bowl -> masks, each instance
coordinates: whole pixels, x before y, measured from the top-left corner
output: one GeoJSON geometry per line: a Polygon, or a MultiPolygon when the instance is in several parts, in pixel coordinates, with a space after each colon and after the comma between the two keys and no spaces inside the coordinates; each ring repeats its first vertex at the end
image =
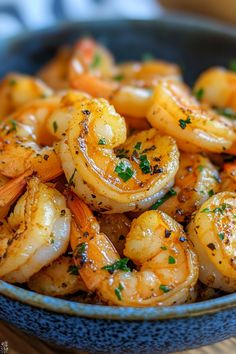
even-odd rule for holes
{"type": "MultiPolygon", "coordinates": [[[[82,304],[61,299],[44,296],[0,281],[0,318],[10,323],[28,333],[48,342],[68,348],[73,348],[91,353],[110,353],[114,354],[129,353],[141,354],[168,353],[193,348],[223,340],[232,336],[236,335],[236,294],[231,294],[215,299],[192,304],[168,307],[130,308],[96,305],[82,304]]],[[[157,57],[179,63],[183,69],[185,79],[190,85],[201,71],[212,65],[228,65],[229,61],[236,57],[236,29],[219,24],[190,17],[178,17],[169,15],[159,19],[150,21],[130,20],[106,22],[89,22],[62,24],[56,27],[37,32],[31,32],[0,43],[0,77],[9,71],[16,70],[29,73],[33,73],[51,57],[60,45],[74,42],[79,36],[91,34],[109,48],[119,60],[140,59],[143,53],[151,53],[157,57]]]]}

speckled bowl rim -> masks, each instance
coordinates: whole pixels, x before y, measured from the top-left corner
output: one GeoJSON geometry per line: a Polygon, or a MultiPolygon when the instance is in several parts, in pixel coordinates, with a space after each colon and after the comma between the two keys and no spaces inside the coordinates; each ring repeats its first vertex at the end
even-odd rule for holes
{"type": "MultiPolygon", "coordinates": [[[[216,313],[217,312],[236,307],[236,293],[223,296],[219,298],[191,304],[186,304],[167,307],[151,307],[143,308],[119,307],[100,305],[85,304],[52,297],[39,294],[33,292],[5,282],[0,279],[0,294],[28,305],[57,313],[81,317],[101,319],[124,320],[152,320],[150,321],[190,317],[216,313]]],[[[107,25],[116,25],[124,23],[133,26],[140,26],[147,23],[151,25],[157,22],[170,27],[178,26],[186,29],[190,28],[199,31],[205,31],[230,37],[236,40],[236,27],[220,23],[220,22],[207,19],[197,16],[189,16],[173,13],[171,14],[166,14],[160,18],[153,20],[130,20],[122,19],[105,21],[107,25]]],[[[26,32],[1,41],[1,50],[4,51],[4,47],[13,46],[22,40],[26,40],[32,37],[50,32],[52,34],[60,31],[92,25],[93,27],[99,24],[100,20],[91,22],[90,21],[72,22],[68,23],[63,22],[56,26],[52,26],[39,30],[26,32]]]]}

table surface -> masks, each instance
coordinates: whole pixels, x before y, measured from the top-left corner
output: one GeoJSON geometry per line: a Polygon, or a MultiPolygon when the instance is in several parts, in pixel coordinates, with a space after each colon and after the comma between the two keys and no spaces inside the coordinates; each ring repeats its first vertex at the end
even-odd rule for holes
{"type": "MultiPolygon", "coordinates": [[[[70,351],[61,350],[61,349],[50,346],[40,341],[25,334],[11,326],[2,322],[0,324],[0,342],[7,341],[9,349],[8,354],[70,354],[87,354],[80,352],[74,350],[70,351]]],[[[231,339],[209,346],[204,347],[197,349],[186,351],[181,354],[235,354],[236,350],[236,338],[231,338],[231,339]]],[[[179,352],[175,354],[180,354],[179,352]]]]}

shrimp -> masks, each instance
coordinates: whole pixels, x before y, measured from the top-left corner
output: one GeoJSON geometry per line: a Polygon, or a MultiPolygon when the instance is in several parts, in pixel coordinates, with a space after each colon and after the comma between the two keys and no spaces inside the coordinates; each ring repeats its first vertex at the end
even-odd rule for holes
{"type": "Polygon", "coordinates": [[[68,88],[69,84],[68,78],[69,70],[69,64],[71,59],[72,53],[72,52],[71,48],[66,47],[62,47],[64,48],[59,49],[58,53],[54,56],[52,60],[45,64],[38,73],[37,76],[41,79],[48,85],[52,88],[56,90],[63,90],[68,88]]]}
{"type": "Polygon", "coordinates": [[[221,187],[221,191],[225,191],[236,192],[236,161],[235,161],[231,163],[225,163],[223,167],[223,170],[221,174],[221,181],[222,179],[221,187]]]}
{"type": "Polygon", "coordinates": [[[26,75],[11,73],[6,76],[0,84],[0,118],[3,118],[8,115],[12,113],[19,108],[24,104],[29,102],[37,98],[46,97],[52,95],[52,90],[43,82],[39,79],[26,75]]]}
{"type": "Polygon", "coordinates": [[[38,273],[34,274],[29,280],[27,284],[30,289],[38,293],[50,296],[63,296],[75,293],[79,291],[88,291],[84,283],[79,275],[78,270],[74,263],[73,258],[68,256],[64,255],[53,261],[50,265],[41,269],[38,273]]]}
{"type": "Polygon", "coordinates": [[[72,189],[94,209],[102,212],[115,213],[121,213],[126,211],[147,209],[153,203],[153,199],[163,195],[171,186],[179,165],[179,155],[177,146],[171,137],[159,136],[154,129],[143,131],[130,137],[126,140],[126,127],[124,119],[103,99],[90,99],[79,103],[78,107],[69,122],[65,137],[60,143],[59,152],[63,168],[68,182],[72,189]]]}
{"type": "Polygon", "coordinates": [[[181,226],[166,214],[160,211],[149,211],[145,212],[132,222],[130,231],[126,238],[124,255],[132,260],[138,269],[132,271],[127,264],[127,260],[121,259],[114,247],[106,235],[100,232],[98,223],[88,207],[76,197],[72,196],[68,201],[68,205],[74,216],[72,223],[71,242],[75,261],[79,268],[80,274],[89,290],[96,291],[104,302],[111,305],[132,306],[138,307],[171,305],[184,303],[188,298],[198,278],[198,262],[195,254],[190,247],[181,226]]]}
{"type": "Polygon", "coordinates": [[[147,116],[150,124],[164,134],[168,134],[175,138],[180,148],[187,152],[196,152],[203,151],[219,153],[228,151],[236,139],[236,133],[231,122],[227,119],[217,114],[211,110],[203,107],[199,103],[182,84],[169,81],[161,81],[156,87],[151,106],[147,116]]]}
{"type": "MultiPolygon", "coordinates": [[[[138,118],[145,118],[150,102],[152,91],[150,88],[140,87],[127,83],[123,85],[121,80],[117,81],[117,78],[123,77],[122,70],[115,68],[113,59],[110,53],[103,47],[91,39],[87,38],[83,38],[76,46],[75,52],[72,57],[69,72],[69,81],[71,87],[88,93],[92,96],[98,98],[103,98],[108,99],[118,112],[122,114],[138,118]]],[[[139,74],[141,79],[143,80],[145,72],[153,73],[154,70],[156,76],[168,71],[167,67],[163,68],[165,63],[150,64],[146,63],[139,74]]],[[[172,72],[173,68],[171,67],[170,71],[172,72]]],[[[127,68],[123,70],[128,72],[127,68]]]]}
{"type": "Polygon", "coordinates": [[[51,173],[52,169],[54,172],[54,178],[62,173],[61,164],[54,147],[42,147],[38,145],[49,140],[53,141],[53,138],[46,134],[44,130],[44,125],[45,121],[59,103],[57,98],[50,99],[38,100],[31,103],[21,108],[10,117],[4,120],[0,125],[0,173],[8,177],[14,178],[24,173],[27,169],[31,169],[36,172],[37,172],[40,177],[47,179],[46,175],[51,173]]]}
{"type": "Polygon", "coordinates": [[[159,209],[165,212],[179,222],[184,222],[188,221],[192,213],[212,195],[219,191],[219,173],[207,157],[204,157],[200,154],[188,154],[183,152],[180,156],[180,166],[176,175],[174,187],[175,195],[172,196],[159,207],[159,209]]]}
{"type": "Polygon", "coordinates": [[[236,258],[235,254],[236,246],[236,229],[235,225],[236,205],[236,193],[230,192],[223,192],[215,195],[205,202],[194,216],[188,228],[188,237],[192,242],[195,250],[198,255],[200,264],[200,269],[199,278],[201,282],[210,287],[219,289],[228,292],[232,292],[236,290],[236,258]]]}
{"type": "Polygon", "coordinates": [[[62,194],[52,187],[41,182],[37,177],[32,177],[28,183],[27,189],[17,202],[12,212],[6,222],[2,223],[0,234],[0,278],[11,283],[22,283],[28,281],[31,276],[39,271],[42,267],[46,266],[52,262],[65,252],[68,246],[70,234],[70,229],[71,215],[69,210],[67,209],[65,199],[62,194]]]}
{"type": "Polygon", "coordinates": [[[199,77],[196,82],[194,86],[194,91],[197,92],[202,91],[202,95],[201,101],[215,107],[227,108],[231,108],[236,111],[236,73],[233,72],[221,67],[213,67],[203,72],[199,77]]]}
{"type": "Polygon", "coordinates": [[[98,215],[97,219],[100,225],[100,229],[102,233],[106,234],[112,243],[115,247],[121,257],[123,256],[123,252],[125,244],[125,240],[128,233],[130,229],[131,223],[130,219],[126,216],[123,214],[102,214],[98,215]]]}

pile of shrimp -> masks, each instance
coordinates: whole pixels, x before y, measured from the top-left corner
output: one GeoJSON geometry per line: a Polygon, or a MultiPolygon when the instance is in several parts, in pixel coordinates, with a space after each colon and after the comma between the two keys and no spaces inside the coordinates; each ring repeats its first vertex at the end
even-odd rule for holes
{"type": "Polygon", "coordinates": [[[236,73],[225,68],[213,67],[202,73],[191,90],[183,81],[180,68],[176,65],[147,56],[141,61],[117,64],[108,50],[91,38],[81,38],[72,48],[62,48],[55,57],[40,70],[35,77],[18,73],[8,73],[0,85],[0,279],[48,296],[62,297],[74,301],[106,305],[139,307],[152,306],[167,306],[204,300],[236,291],[236,73]]]}

